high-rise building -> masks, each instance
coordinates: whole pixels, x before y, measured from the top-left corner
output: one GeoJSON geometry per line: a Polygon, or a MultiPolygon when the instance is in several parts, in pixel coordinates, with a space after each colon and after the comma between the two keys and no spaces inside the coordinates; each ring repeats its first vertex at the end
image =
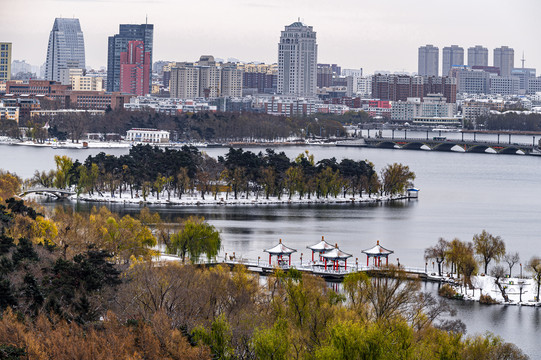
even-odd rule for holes
{"type": "MultiPolygon", "coordinates": [[[[126,52],[130,41],[142,41],[144,46],[144,51],[149,54],[149,64],[152,64],[153,40],[153,24],[120,24],[119,29],[119,33],[108,38],[108,51],[107,74],[107,92],[120,91],[120,60],[122,52],[126,52]]],[[[151,92],[151,78],[152,74],[149,71],[148,92],[151,92]]]]}
{"type": "Polygon", "coordinates": [[[329,87],[332,86],[333,78],[333,72],[331,66],[328,64],[317,64],[317,87],[321,88],[325,87],[329,87]]]}
{"type": "Polygon", "coordinates": [[[280,41],[278,45],[278,76],[277,93],[284,94],[302,96],[313,96],[316,94],[317,76],[317,53],[316,32],[314,32],[312,26],[308,26],[299,21],[293,23],[285,28],[281,33],[280,41]]]}
{"type": "Polygon", "coordinates": [[[477,46],[468,48],[468,60],[467,64],[469,67],[478,66],[484,66],[484,67],[488,66],[488,50],[487,48],[480,45],[475,45],[477,46]]]}
{"type": "Polygon", "coordinates": [[[7,42],[0,42],[0,82],[4,82],[11,79],[11,54],[12,44],[7,42]]]}
{"type": "Polygon", "coordinates": [[[442,53],[442,76],[448,76],[451,67],[456,66],[464,66],[464,49],[456,45],[452,45],[449,47],[444,47],[442,53]]]}
{"type": "Polygon", "coordinates": [[[419,47],[418,52],[418,75],[427,76],[439,76],[439,48],[432,45],[427,45],[419,47]]]}
{"type": "Polygon", "coordinates": [[[235,64],[231,63],[227,63],[222,66],[221,72],[221,96],[226,97],[241,97],[243,88],[243,70],[237,68],[235,64]]]}
{"type": "Polygon", "coordinates": [[[61,70],[73,68],[85,69],[85,53],[83,33],[80,26],[79,19],[73,18],[56,18],[52,29],[50,33],[47,51],[47,55],[45,67],[45,80],[61,81],[61,70]]]}
{"type": "Polygon", "coordinates": [[[121,52],[120,61],[120,92],[133,94],[139,96],[143,96],[149,93],[150,70],[151,66],[150,59],[150,52],[145,51],[144,42],[142,41],[129,41],[125,52],[121,52]]]}
{"type": "Polygon", "coordinates": [[[506,46],[502,46],[502,47],[494,49],[494,66],[500,68],[500,76],[507,77],[511,75],[511,72],[514,67],[514,50],[506,46]]]}
{"type": "Polygon", "coordinates": [[[200,57],[198,64],[200,73],[199,76],[199,97],[209,98],[210,97],[216,97],[220,96],[221,82],[221,69],[216,66],[216,62],[213,56],[209,55],[204,55],[200,57]]]}
{"type": "Polygon", "coordinates": [[[193,99],[199,97],[199,77],[200,73],[199,68],[192,63],[177,63],[177,67],[173,67],[171,70],[170,87],[170,98],[187,99],[193,99]]]}

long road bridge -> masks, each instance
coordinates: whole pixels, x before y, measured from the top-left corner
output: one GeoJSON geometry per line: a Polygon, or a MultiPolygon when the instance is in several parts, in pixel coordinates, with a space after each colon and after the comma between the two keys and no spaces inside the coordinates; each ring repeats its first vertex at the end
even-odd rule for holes
{"type": "Polygon", "coordinates": [[[379,137],[375,138],[365,138],[364,140],[367,147],[395,149],[423,150],[444,151],[458,151],[476,153],[489,153],[510,154],[523,155],[538,152],[540,149],[532,144],[508,143],[493,141],[482,141],[447,139],[443,137],[423,138],[404,138],[379,137]]]}
{"type": "Polygon", "coordinates": [[[27,195],[32,193],[41,194],[48,194],[54,196],[59,199],[63,199],[67,198],[71,195],[74,195],[75,193],[69,190],[54,188],[46,188],[38,187],[36,188],[30,188],[23,191],[19,196],[21,198],[27,195]]]}
{"type": "Polygon", "coordinates": [[[509,141],[500,141],[500,136],[495,140],[484,140],[470,139],[465,140],[463,134],[461,139],[449,139],[443,136],[425,137],[408,137],[405,131],[402,136],[394,136],[393,130],[393,136],[389,137],[375,136],[377,137],[366,137],[337,142],[337,146],[363,147],[394,149],[422,150],[468,152],[473,153],[492,153],[522,155],[541,155],[540,147],[536,144],[534,136],[532,143],[527,144],[523,143],[511,142],[511,136],[509,136],[509,141]]]}

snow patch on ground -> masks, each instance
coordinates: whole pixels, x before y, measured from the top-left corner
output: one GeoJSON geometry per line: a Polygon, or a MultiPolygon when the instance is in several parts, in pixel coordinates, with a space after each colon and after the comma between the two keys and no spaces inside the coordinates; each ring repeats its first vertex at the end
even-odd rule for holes
{"type": "MultiPolygon", "coordinates": [[[[489,296],[501,304],[512,305],[541,306],[541,302],[537,300],[537,283],[531,278],[516,278],[518,277],[504,278],[499,280],[500,285],[505,291],[509,301],[505,300],[496,282],[496,278],[489,276],[473,276],[471,280],[474,289],[466,289],[462,286],[458,285],[453,285],[456,292],[463,295],[465,300],[479,301],[481,294],[489,296]]],[[[449,278],[446,278],[446,281],[453,281],[449,278]]]]}
{"type": "Polygon", "coordinates": [[[190,195],[184,195],[181,199],[171,197],[168,201],[167,194],[160,195],[159,199],[155,196],[147,196],[145,201],[141,196],[132,198],[129,192],[123,193],[121,198],[117,193],[114,197],[110,194],[94,195],[87,194],[75,195],[70,196],[70,200],[93,202],[135,204],[172,205],[176,206],[213,205],[262,205],[285,204],[326,204],[349,203],[371,203],[407,199],[405,195],[385,196],[371,196],[353,197],[349,196],[345,197],[338,196],[337,198],[331,197],[318,199],[314,197],[310,199],[306,198],[299,199],[298,196],[294,196],[290,199],[285,195],[280,198],[276,197],[270,197],[267,200],[263,195],[258,198],[252,197],[247,198],[240,196],[236,200],[231,194],[219,193],[215,200],[213,195],[209,194],[205,195],[204,200],[200,194],[190,195]]]}

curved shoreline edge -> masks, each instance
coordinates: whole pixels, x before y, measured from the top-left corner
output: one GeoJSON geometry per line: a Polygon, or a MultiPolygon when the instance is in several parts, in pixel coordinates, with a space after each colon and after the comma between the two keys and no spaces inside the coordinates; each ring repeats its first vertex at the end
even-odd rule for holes
{"type": "Polygon", "coordinates": [[[406,195],[384,196],[360,197],[345,197],[318,199],[279,199],[275,197],[268,199],[264,198],[253,199],[247,198],[236,199],[226,198],[221,196],[216,201],[213,196],[204,199],[196,196],[188,196],[184,199],[158,199],[154,197],[144,200],[140,198],[101,196],[74,195],[67,198],[71,201],[75,201],[99,203],[135,205],[148,205],[185,206],[214,206],[259,205],[278,205],[301,204],[335,204],[378,203],[389,202],[412,199],[406,195]]]}

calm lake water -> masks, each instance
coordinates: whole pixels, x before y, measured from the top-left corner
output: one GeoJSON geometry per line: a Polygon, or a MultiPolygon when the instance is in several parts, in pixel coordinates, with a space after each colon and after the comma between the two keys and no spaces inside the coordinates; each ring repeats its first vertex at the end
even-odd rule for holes
{"type": "MultiPolygon", "coordinates": [[[[263,249],[274,245],[281,237],[285,244],[307,255],[306,246],[315,243],[324,235],[329,242],[339,244],[341,249],[352,254],[362,263],[366,261],[360,250],[372,247],[378,239],[383,246],[396,251],[390,261],[395,263],[400,257],[400,263],[409,266],[424,267],[423,250],[434,244],[440,236],[450,240],[455,237],[466,240],[485,229],[504,238],[508,251],[518,251],[524,264],[533,255],[541,255],[541,157],[510,155],[448,153],[443,152],[302,146],[277,148],[291,158],[308,149],[317,160],[334,157],[360,160],[369,159],[378,169],[395,162],[407,165],[417,174],[415,185],[421,190],[419,200],[370,205],[306,205],[211,207],[187,207],[183,208],[159,207],[153,208],[169,218],[201,215],[223,232],[223,253],[235,251],[238,257],[267,259],[263,249]]],[[[458,311],[458,316],[468,325],[468,333],[481,333],[491,331],[518,345],[533,358],[541,358],[541,350],[537,342],[541,332],[540,309],[525,307],[485,306],[471,303],[453,302],[458,311]]],[[[102,150],[69,150],[0,145],[0,167],[17,173],[24,178],[31,177],[35,170],[47,170],[54,167],[53,155],[65,155],[84,161],[88,155],[97,153],[102,150]]],[[[138,206],[111,206],[122,212],[138,212],[138,206]]],[[[219,148],[204,149],[211,156],[223,155],[227,150],[219,148]]],[[[106,153],[117,155],[127,153],[128,149],[106,149],[106,153]]],[[[427,291],[435,291],[437,284],[425,284],[427,291]]],[[[88,209],[89,204],[77,204],[81,210],[88,209]]],[[[249,148],[256,153],[265,148],[249,148]]],[[[517,264],[513,272],[520,270],[517,264]]]]}

